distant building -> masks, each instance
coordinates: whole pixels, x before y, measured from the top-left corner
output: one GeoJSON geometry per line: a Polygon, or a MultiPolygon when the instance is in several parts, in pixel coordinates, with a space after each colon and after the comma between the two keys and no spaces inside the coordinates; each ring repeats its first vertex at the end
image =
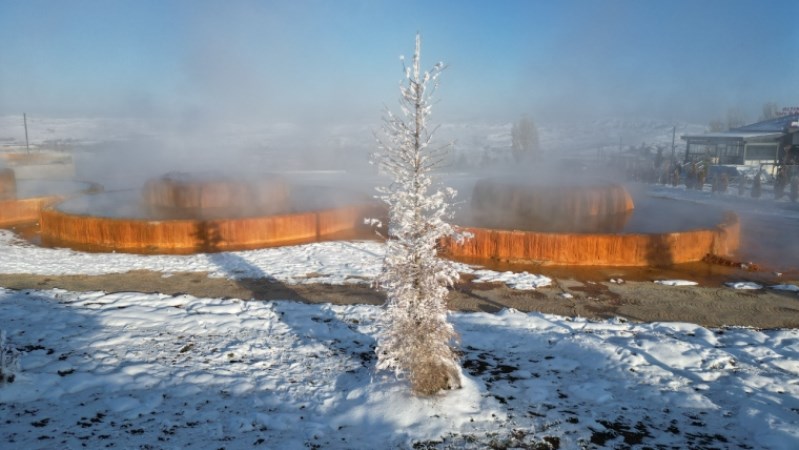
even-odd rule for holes
{"type": "Polygon", "coordinates": [[[680,138],[686,141],[685,162],[705,160],[713,164],[741,165],[780,164],[799,164],[799,110],[795,108],[786,108],[783,115],[776,118],[732,129],[722,132],[714,132],[697,135],[684,135],[680,138]]]}

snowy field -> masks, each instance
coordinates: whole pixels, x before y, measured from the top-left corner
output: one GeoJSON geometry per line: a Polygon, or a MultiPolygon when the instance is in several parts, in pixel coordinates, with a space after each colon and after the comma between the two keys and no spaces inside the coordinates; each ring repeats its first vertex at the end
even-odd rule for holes
{"type": "MultiPolygon", "coordinates": [[[[404,384],[374,370],[375,319],[380,309],[372,306],[340,306],[126,293],[79,293],[59,291],[0,291],[0,327],[7,332],[7,345],[21,352],[15,381],[0,388],[0,439],[4,449],[99,448],[362,448],[532,448],[533,444],[549,443],[555,448],[746,448],[793,449],[799,447],[799,330],[708,329],[685,323],[634,324],[619,320],[597,322],[509,310],[499,314],[457,313],[451,315],[462,343],[465,388],[430,399],[413,398],[404,384]]],[[[34,247],[6,231],[0,232],[0,273],[97,274],[142,269],[163,272],[196,271],[227,278],[266,277],[286,283],[368,284],[377,273],[384,247],[377,242],[336,242],[242,252],[177,256],[98,254],[34,247]]],[[[540,275],[501,273],[461,265],[461,271],[524,290],[546,285],[550,280],[540,275]]]]}
{"type": "Polygon", "coordinates": [[[429,400],[411,397],[406,386],[373,370],[376,307],[315,305],[121,293],[115,294],[0,290],[0,315],[10,343],[23,352],[17,380],[0,388],[0,436],[4,448],[24,449],[77,448],[336,448],[530,448],[533,442],[550,442],[556,448],[717,448],[796,449],[799,442],[799,330],[709,329],[685,323],[632,324],[621,320],[598,322],[506,310],[496,315],[481,313],[451,315],[463,343],[464,388],[429,400]]]}
{"type": "MultiPolygon", "coordinates": [[[[208,273],[209,277],[225,278],[235,280],[249,278],[264,278],[288,284],[319,283],[340,285],[345,284],[370,284],[379,272],[385,252],[384,245],[374,241],[348,241],[328,242],[246,251],[188,255],[153,255],[149,256],[121,253],[89,253],[60,248],[45,248],[36,246],[23,240],[10,231],[0,229],[0,274],[75,275],[99,275],[113,273],[123,273],[136,270],[146,270],[163,273],[164,278],[175,272],[195,272],[208,273]]],[[[499,272],[457,264],[459,272],[476,276],[473,282],[502,282],[512,288],[525,290],[550,285],[551,279],[546,276],[526,273],[499,272]]]]}

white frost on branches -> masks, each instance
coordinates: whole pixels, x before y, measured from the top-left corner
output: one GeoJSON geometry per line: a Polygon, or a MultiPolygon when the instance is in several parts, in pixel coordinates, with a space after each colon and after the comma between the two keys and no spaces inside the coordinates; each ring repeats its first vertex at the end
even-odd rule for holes
{"type": "Polygon", "coordinates": [[[384,139],[378,138],[379,153],[372,155],[372,162],[378,164],[382,172],[393,178],[390,185],[378,188],[378,197],[389,206],[389,235],[383,269],[376,282],[388,295],[377,347],[378,369],[393,370],[399,376],[407,376],[415,393],[429,395],[441,390],[460,387],[460,369],[453,346],[457,336],[453,326],[448,322],[446,300],[448,289],[458,278],[458,273],[451,262],[437,257],[437,247],[440,239],[449,235],[457,239],[461,236],[446,220],[452,218],[451,202],[456,193],[454,189],[434,186],[430,173],[443,162],[444,148],[435,149],[429,146],[435,130],[427,130],[427,120],[431,113],[431,98],[437,86],[439,77],[445,66],[440,62],[427,72],[420,69],[420,37],[417,33],[414,57],[410,67],[405,66],[405,78],[400,86],[400,115],[394,115],[387,107],[383,129],[384,139]]]}

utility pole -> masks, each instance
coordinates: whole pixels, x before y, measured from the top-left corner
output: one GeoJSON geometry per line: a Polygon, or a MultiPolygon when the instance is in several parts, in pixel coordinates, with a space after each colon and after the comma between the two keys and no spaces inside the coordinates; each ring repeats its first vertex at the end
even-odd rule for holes
{"type": "Polygon", "coordinates": [[[672,152],[671,161],[674,162],[675,158],[675,145],[676,129],[676,125],[673,126],[672,145],[672,152]]]}
{"type": "Polygon", "coordinates": [[[26,113],[23,113],[24,125],[25,130],[26,146],[27,153],[30,153],[27,124],[26,113]]]}

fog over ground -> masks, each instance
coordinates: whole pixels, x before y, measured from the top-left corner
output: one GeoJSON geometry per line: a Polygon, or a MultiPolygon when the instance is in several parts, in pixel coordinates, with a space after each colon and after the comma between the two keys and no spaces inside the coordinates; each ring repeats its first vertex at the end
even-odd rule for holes
{"type": "MultiPolygon", "coordinates": [[[[229,122],[201,130],[196,134],[174,133],[153,121],[129,118],[57,118],[28,116],[29,142],[35,149],[66,149],[75,161],[77,178],[101,183],[108,189],[140,187],[148,179],[171,171],[224,173],[244,175],[277,172],[295,175],[309,171],[345,171],[355,175],[347,178],[373,187],[376,168],[369,164],[370,153],[377,151],[376,133],[380,132],[380,121],[321,126],[314,135],[298,124],[229,122]]],[[[651,119],[628,120],[605,119],[584,121],[577,130],[568,122],[536,122],[541,153],[532,165],[515,165],[511,150],[511,122],[464,122],[438,123],[433,145],[446,147],[446,160],[442,165],[443,172],[459,174],[471,173],[470,179],[498,172],[518,172],[525,176],[540,168],[535,174],[542,179],[550,169],[543,162],[557,159],[590,160],[645,146],[653,152],[661,147],[670,155],[673,127],[677,130],[676,152],[680,154],[684,149],[678,134],[703,132],[703,125],[651,119]]],[[[21,115],[0,116],[0,143],[25,145],[25,129],[21,115]]]]}

